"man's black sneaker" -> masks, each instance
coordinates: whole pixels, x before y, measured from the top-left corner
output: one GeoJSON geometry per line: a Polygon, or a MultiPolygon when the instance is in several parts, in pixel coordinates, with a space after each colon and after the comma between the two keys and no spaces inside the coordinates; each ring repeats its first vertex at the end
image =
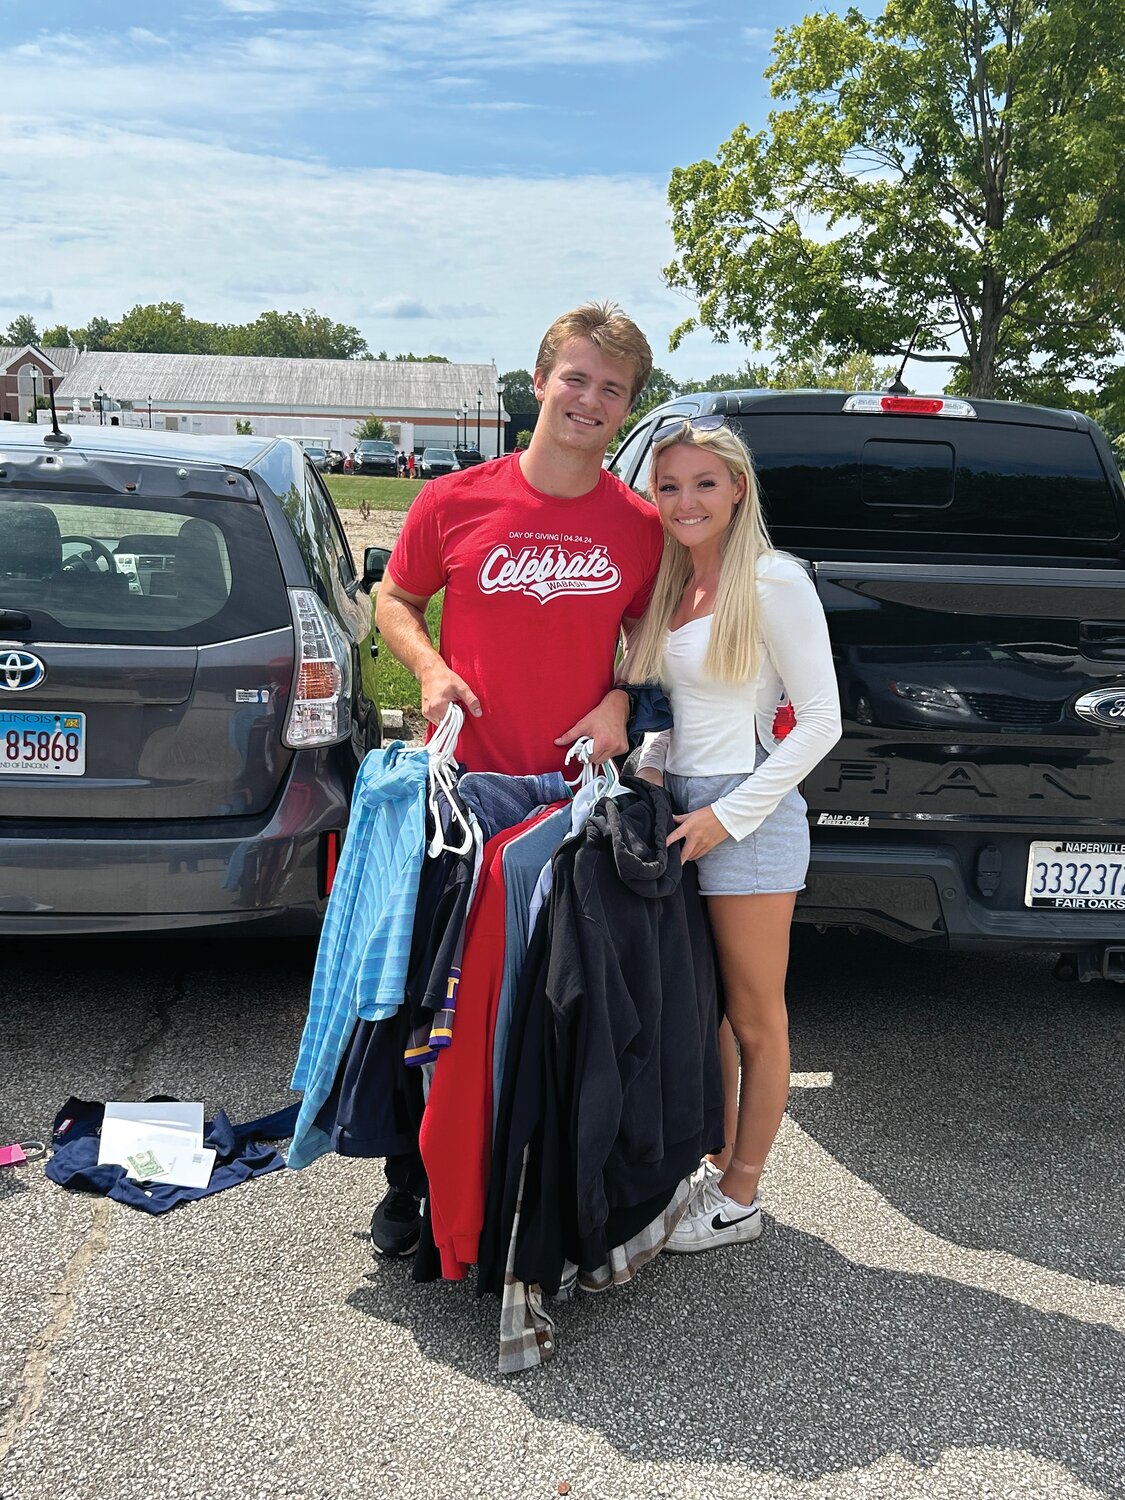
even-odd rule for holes
{"type": "Polygon", "coordinates": [[[419,1242],[421,1228],[421,1201],[405,1189],[391,1187],[374,1210],[371,1225],[371,1239],[374,1252],[392,1258],[413,1254],[419,1242]]]}

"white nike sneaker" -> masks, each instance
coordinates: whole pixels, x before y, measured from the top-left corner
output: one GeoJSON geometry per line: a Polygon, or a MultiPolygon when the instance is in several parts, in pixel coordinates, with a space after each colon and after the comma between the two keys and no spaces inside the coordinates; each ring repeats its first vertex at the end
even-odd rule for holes
{"type": "Polygon", "coordinates": [[[695,1198],[664,1246],[665,1250],[676,1253],[693,1253],[732,1244],[749,1242],[759,1237],[762,1228],[760,1202],[757,1195],[749,1206],[740,1204],[723,1193],[719,1186],[717,1177],[706,1176],[695,1198]]]}

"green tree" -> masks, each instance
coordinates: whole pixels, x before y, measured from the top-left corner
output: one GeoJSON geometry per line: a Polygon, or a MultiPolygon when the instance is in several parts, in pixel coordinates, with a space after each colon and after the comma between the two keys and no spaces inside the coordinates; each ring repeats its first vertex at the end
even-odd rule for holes
{"type": "Polygon", "coordinates": [[[349,359],[362,357],[367,351],[366,343],[356,327],[336,322],[312,309],[301,312],[265,311],[251,323],[217,330],[216,351],[231,354],[281,357],[349,359]]]}
{"type": "Polygon", "coordinates": [[[446,364],[451,363],[447,357],[435,354],[417,355],[409,351],[408,353],[395,354],[393,362],[421,362],[442,363],[446,364]]]}
{"type": "MultiPolygon", "coordinates": [[[[896,367],[892,364],[879,364],[868,352],[855,353],[842,360],[831,360],[822,349],[802,358],[783,360],[765,370],[766,380],[754,382],[775,389],[815,389],[851,391],[860,390],[868,391],[884,389],[894,378],[896,367]]],[[[746,366],[743,373],[752,375],[762,371],[764,367],[746,366]]]]}
{"type": "Polygon", "coordinates": [[[108,319],[95,315],[86,328],[75,328],[71,330],[71,340],[76,347],[83,348],[93,352],[112,350],[118,348],[113,340],[114,326],[108,319]]]}
{"type": "Polygon", "coordinates": [[[677,257],[665,271],[668,282],[695,295],[699,311],[673,333],[672,347],[696,324],[801,358],[823,348],[829,361],[860,351],[881,357],[903,355],[916,325],[922,326],[916,359],[955,362],[961,387],[975,395],[1018,394],[1034,379],[1099,378],[1119,343],[1125,323],[1125,175],[1119,170],[1125,139],[1125,32],[1120,5],[1079,0],[890,0],[881,16],[815,14],[778,33],[767,77],[780,107],[757,135],[740,125],[712,159],[675,171],[668,187],[677,257]]]}
{"type": "Polygon", "coordinates": [[[537,412],[538,406],[531,373],[525,369],[514,369],[503,373],[500,378],[504,386],[503,404],[506,410],[513,415],[537,412]]]}
{"type": "Polygon", "coordinates": [[[39,342],[42,348],[66,347],[71,344],[70,332],[66,325],[61,324],[44,329],[39,342]]]}
{"type": "Polygon", "coordinates": [[[30,315],[20,315],[10,323],[5,335],[5,342],[10,345],[19,346],[36,343],[38,338],[35,321],[30,315]]]}
{"type": "Polygon", "coordinates": [[[379,417],[372,415],[365,419],[353,429],[353,436],[357,441],[368,440],[385,440],[389,437],[384,423],[379,417]]]}
{"type": "Polygon", "coordinates": [[[253,431],[252,422],[248,419],[236,419],[235,424],[235,432],[239,435],[252,435],[253,431]]]}
{"type": "Polygon", "coordinates": [[[517,450],[526,450],[530,445],[533,434],[532,430],[528,429],[522,429],[517,432],[515,445],[517,450]]]}
{"type": "Polygon", "coordinates": [[[215,352],[217,326],[186,317],[182,302],[162,302],[156,304],[136,305],[121,318],[112,330],[113,347],[121,351],[201,354],[215,352]]]}

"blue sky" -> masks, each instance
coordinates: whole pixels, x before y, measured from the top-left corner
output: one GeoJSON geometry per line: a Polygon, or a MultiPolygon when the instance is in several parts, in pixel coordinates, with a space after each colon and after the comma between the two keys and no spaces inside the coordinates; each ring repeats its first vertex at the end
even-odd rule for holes
{"type": "Polygon", "coordinates": [[[716,0],[341,0],[291,6],[278,0],[201,0],[191,5],[57,3],[47,8],[0,0],[0,224],[6,270],[0,281],[0,331],[17,313],[30,312],[41,326],[116,316],[137,301],[178,300],[197,318],[243,322],[265,308],[310,308],[359,327],[373,350],[439,352],[457,360],[497,360],[500,369],[530,365],[542,330],[559,311],[591,296],[614,297],[647,329],[658,363],[686,379],[737,366],[749,351],[695,334],[672,356],[667,335],[693,307],[663,286],[660,269],[672,256],[665,188],[672,168],[712,154],[740,121],[763,127],[770,102],[763,76],[775,27],[795,23],[813,5],[792,0],[769,4],[716,0]]]}

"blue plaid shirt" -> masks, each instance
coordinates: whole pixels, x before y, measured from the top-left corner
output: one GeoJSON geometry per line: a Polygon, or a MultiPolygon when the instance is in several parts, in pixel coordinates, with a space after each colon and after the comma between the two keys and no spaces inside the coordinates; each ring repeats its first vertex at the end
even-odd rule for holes
{"type": "Polygon", "coordinates": [[[330,1135],[313,1124],[332,1087],[358,1019],[381,1020],[393,1015],[403,1001],[425,836],[425,806],[429,757],[423,752],[407,752],[398,740],[380,751],[369,753],[361,764],[353,795],[350,821],[326,912],[311,986],[309,1010],[291,1087],[304,1093],[287,1161],[290,1167],[306,1166],[331,1149],[330,1135]]]}

